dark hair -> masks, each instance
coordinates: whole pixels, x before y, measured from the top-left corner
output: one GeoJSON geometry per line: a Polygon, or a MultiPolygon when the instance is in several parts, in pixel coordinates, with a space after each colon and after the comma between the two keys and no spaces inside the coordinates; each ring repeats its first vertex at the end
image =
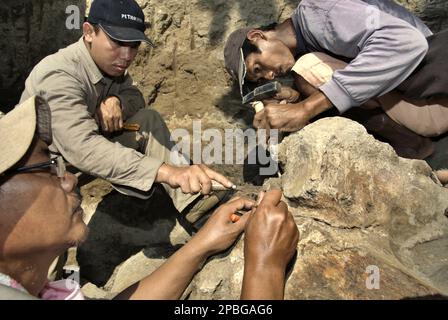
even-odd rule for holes
{"type": "Polygon", "coordinates": [[[97,34],[100,30],[100,26],[97,24],[92,24],[95,34],[97,34]]]}
{"type": "Polygon", "coordinates": [[[245,58],[250,54],[253,53],[261,53],[260,49],[255,45],[248,41],[248,39],[246,39],[243,43],[242,48],[243,54],[245,58]]]}
{"type": "Polygon", "coordinates": [[[269,31],[274,30],[277,26],[278,25],[277,22],[273,22],[275,23],[272,23],[268,25],[262,26],[256,29],[264,31],[269,31]]]}
{"type": "Polygon", "coordinates": [[[88,22],[89,23],[93,26],[95,34],[97,34],[99,32],[100,28],[98,24],[94,23],[88,21],[88,17],[86,15],[84,18],[84,22],[88,22]]]}
{"type": "MultiPolygon", "coordinates": [[[[246,57],[252,53],[261,53],[260,49],[255,45],[254,45],[248,41],[247,37],[246,40],[243,42],[242,49],[244,57],[246,57]]],[[[276,28],[278,24],[275,22],[274,23],[256,28],[256,30],[266,31],[270,31],[275,29],[276,28]]]]}

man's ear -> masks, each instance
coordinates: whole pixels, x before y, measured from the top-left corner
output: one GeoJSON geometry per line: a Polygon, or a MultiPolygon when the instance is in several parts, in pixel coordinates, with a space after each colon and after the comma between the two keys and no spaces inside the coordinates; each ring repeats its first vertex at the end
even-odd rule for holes
{"type": "Polygon", "coordinates": [[[93,36],[95,33],[94,27],[88,22],[84,22],[83,25],[83,35],[85,40],[89,43],[91,43],[93,40],[93,36]]]}
{"type": "Polygon", "coordinates": [[[266,40],[266,36],[263,31],[256,29],[251,29],[247,34],[247,38],[250,42],[254,44],[255,43],[259,40],[261,39],[266,40]]]}

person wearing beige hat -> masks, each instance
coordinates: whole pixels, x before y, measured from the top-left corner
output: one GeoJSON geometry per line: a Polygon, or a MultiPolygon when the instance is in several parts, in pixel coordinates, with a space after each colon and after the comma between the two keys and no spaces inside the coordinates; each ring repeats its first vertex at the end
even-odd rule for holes
{"type": "MultiPolygon", "coordinates": [[[[77,178],[66,170],[62,157],[51,158],[48,146],[52,143],[50,106],[41,98],[33,96],[7,114],[0,116],[0,209],[0,299],[26,299],[39,298],[47,300],[84,300],[79,284],[70,279],[48,282],[47,275],[52,261],[68,248],[82,243],[87,238],[88,228],[84,222],[80,195],[77,191],[77,178]]],[[[160,268],[144,279],[132,285],[115,297],[119,299],[176,299],[180,297],[194,275],[199,270],[209,257],[230,247],[242,232],[246,230],[245,254],[246,260],[243,282],[242,298],[283,298],[286,266],[293,256],[297,245],[298,231],[292,215],[288,211],[286,204],[281,201],[281,191],[274,190],[260,196],[258,207],[252,199],[236,198],[218,208],[207,222],[192,239],[168,259],[160,268]],[[237,220],[229,219],[240,210],[249,211],[237,220]],[[269,242],[269,246],[259,244],[269,242]]]]}
{"type": "MultiPolygon", "coordinates": [[[[448,76],[447,64],[443,60],[446,55],[446,44],[448,32],[433,34],[423,22],[403,7],[390,0],[302,0],[289,19],[279,24],[258,28],[244,28],[234,31],[228,38],[224,52],[225,63],[228,71],[238,83],[243,96],[250,82],[270,81],[294,71],[296,89],[301,89],[303,100],[283,104],[268,102],[263,111],[257,113],[254,119],[254,126],[260,128],[275,128],[287,132],[293,132],[301,129],[311,121],[327,111],[353,117],[370,130],[388,141],[400,155],[411,158],[423,159],[434,151],[430,137],[441,135],[448,130],[448,76]]],[[[279,100],[299,97],[292,89],[285,90],[275,97],[279,100]]]]}
{"type": "MultiPolygon", "coordinates": [[[[47,287],[47,273],[52,261],[69,247],[81,242],[87,237],[87,228],[82,219],[81,199],[76,190],[76,177],[65,172],[65,168],[61,158],[51,159],[48,147],[52,140],[50,111],[48,106],[41,98],[31,97],[12,111],[0,118],[0,150],[0,228],[0,284],[2,288],[0,295],[6,294],[6,298],[10,297],[5,291],[5,286],[37,297],[40,293],[53,294],[63,282],[59,281],[47,287]]],[[[74,297],[79,296],[79,286],[66,294],[74,297]]]]}

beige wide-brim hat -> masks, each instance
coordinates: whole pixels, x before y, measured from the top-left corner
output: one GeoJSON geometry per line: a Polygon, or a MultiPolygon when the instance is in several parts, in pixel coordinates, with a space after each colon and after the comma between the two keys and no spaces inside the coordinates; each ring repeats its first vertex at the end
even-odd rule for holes
{"type": "Polygon", "coordinates": [[[36,112],[36,102],[37,98],[33,96],[15,108],[7,114],[0,117],[0,175],[12,167],[25,155],[31,144],[36,130],[37,117],[36,112]]]}

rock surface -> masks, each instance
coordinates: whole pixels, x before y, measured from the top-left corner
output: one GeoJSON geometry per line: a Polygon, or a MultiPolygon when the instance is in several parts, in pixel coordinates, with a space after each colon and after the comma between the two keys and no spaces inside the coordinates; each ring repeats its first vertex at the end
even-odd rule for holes
{"type": "MultiPolygon", "coordinates": [[[[285,166],[285,172],[280,180],[285,198],[301,232],[296,263],[292,268],[286,288],[286,299],[399,299],[448,294],[448,190],[443,188],[427,164],[422,161],[399,158],[389,145],[379,142],[369,135],[362,126],[343,118],[321,119],[286,139],[280,146],[280,160],[285,166]],[[366,283],[374,283],[372,270],[378,270],[379,289],[370,289],[366,283]]],[[[239,297],[243,268],[243,245],[241,240],[229,255],[213,260],[197,275],[187,293],[192,299],[234,299],[239,297]]]]}

